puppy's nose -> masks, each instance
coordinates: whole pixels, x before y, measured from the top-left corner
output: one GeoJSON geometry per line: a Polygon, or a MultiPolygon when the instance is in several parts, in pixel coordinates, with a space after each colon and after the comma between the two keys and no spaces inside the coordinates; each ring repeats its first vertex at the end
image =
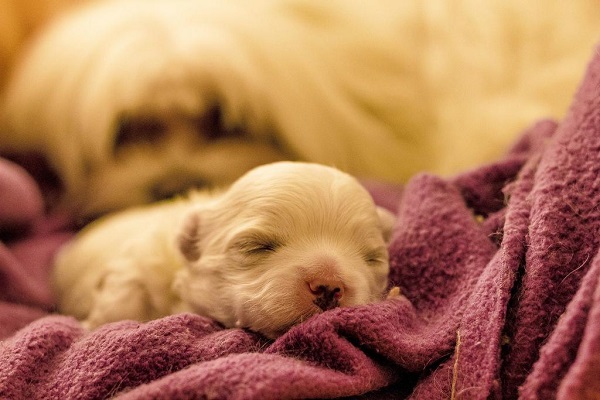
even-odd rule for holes
{"type": "Polygon", "coordinates": [[[150,195],[153,200],[161,200],[168,199],[180,194],[185,194],[191,189],[195,188],[199,189],[208,187],[208,182],[198,177],[186,176],[179,176],[173,175],[157,183],[150,188],[150,195]]]}
{"type": "Polygon", "coordinates": [[[344,294],[344,287],[341,281],[337,279],[315,279],[315,280],[308,282],[308,287],[314,298],[313,302],[324,311],[338,307],[341,300],[344,294]]]}

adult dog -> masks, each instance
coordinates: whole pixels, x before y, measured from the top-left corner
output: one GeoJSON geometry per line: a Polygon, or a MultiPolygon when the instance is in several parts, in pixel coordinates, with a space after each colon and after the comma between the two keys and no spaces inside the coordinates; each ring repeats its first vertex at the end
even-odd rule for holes
{"type": "Polygon", "coordinates": [[[297,159],[333,165],[356,175],[401,182],[420,170],[451,174],[502,153],[516,134],[537,118],[562,115],[600,32],[599,7],[595,1],[552,2],[541,5],[516,1],[477,1],[320,0],[121,0],[95,2],[60,19],[40,37],[17,70],[6,92],[0,123],[0,149],[5,152],[37,151],[46,157],[62,183],[61,205],[81,216],[91,216],[135,204],[154,201],[193,186],[201,187],[227,185],[253,166],[281,159],[297,159]]]}

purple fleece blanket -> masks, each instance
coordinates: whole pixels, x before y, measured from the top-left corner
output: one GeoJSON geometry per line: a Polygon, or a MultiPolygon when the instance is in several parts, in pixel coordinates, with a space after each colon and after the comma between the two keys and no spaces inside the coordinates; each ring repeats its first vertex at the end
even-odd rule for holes
{"type": "Polygon", "coordinates": [[[0,249],[0,335],[0,399],[98,399],[114,396],[124,399],[209,399],[322,398],[344,397],[434,399],[480,399],[497,398],[550,399],[600,399],[600,51],[592,62],[567,116],[560,124],[545,120],[531,127],[503,160],[448,180],[428,175],[415,176],[401,191],[381,185],[370,187],[376,201],[392,206],[399,216],[390,247],[392,269],[390,283],[400,286],[403,296],[368,306],[331,310],[307,321],[273,342],[244,330],[226,329],[203,317],[184,313],[141,324],[128,321],[110,324],[88,333],[72,318],[51,313],[53,300],[48,286],[48,264],[54,249],[71,236],[67,219],[44,215],[36,186],[17,165],[0,162],[0,230],[3,240],[0,249]]]}

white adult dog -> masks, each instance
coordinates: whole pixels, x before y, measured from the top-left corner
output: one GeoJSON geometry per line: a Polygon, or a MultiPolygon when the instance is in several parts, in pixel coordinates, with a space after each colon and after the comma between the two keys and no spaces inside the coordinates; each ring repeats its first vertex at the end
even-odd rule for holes
{"type": "Polygon", "coordinates": [[[488,160],[504,151],[515,134],[539,117],[563,115],[600,32],[600,7],[596,0],[554,1],[547,2],[447,0],[325,0],[118,0],[96,2],[60,20],[36,42],[7,89],[0,125],[0,149],[7,151],[39,151],[47,157],[64,185],[63,205],[81,215],[92,215],[165,197],[189,186],[217,186],[230,183],[253,166],[281,159],[296,159],[334,165],[355,175],[402,182],[419,169],[445,174],[488,160]]]}
{"type": "Polygon", "coordinates": [[[189,311],[213,318],[227,327],[243,327],[274,337],[313,315],[338,306],[351,306],[380,300],[386,287],[389,267],[386,245],[395,220],[391,213],[376,207],[367,191],[352,177],[336,169],[309,163],[279,162],[255,168],[238,180],[226,191],[218,195],[194,194],[189,198],[122,212],[94,222],[59,254],[54,272],[60,311],[76,316],[92,328],[107,322],[129,319],[144,321],[181,311],[189,311]]]}

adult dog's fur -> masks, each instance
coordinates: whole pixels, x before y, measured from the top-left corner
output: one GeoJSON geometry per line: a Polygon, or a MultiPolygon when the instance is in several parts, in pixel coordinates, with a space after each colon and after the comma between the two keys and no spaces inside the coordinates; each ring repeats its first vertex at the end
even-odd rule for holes
{"type": "Polygon", "coordinates": [[[594,0],[536,2],[455,0],[410,1],[318,0],[120,0],[99,2],[61,19],[39,39],[21,65],[7,91],[1,121],[0,148],[6,151],[38,151],[46,155],[64,184],[63,205],[85,216],[158,199],[189,186],[211,186],[229,183],[255,165],[279,159],[300,159],[333,165],[357,175],[401,182],[420,169],[446,174],[490,159],[504,150],[517,132],[539,117],[562,116],[600,32],[600,5],[594,0]]]}
{"type": "Polygon", "coordinates": [[[15,63],[25,44],[42,29],[50,21],[56,16],[78,3],[83,3],[89,0],[0,0],[0,90],[2,90],[15,63]]]}
{"type": "Polygon", "coordinates": [[[293,325],[315,314],[334,307],[362,304],[381,299],[387,284],[388,262],[386,243],[395,219],[388,211],[376,208],[369,194],[354,178],[333,168],[307,163],[280,162],[259,167],[247,173],[222,195],[196,194],[189,198],[122,212],[96,221],[60,253],[54,273],[61,311],[85,320],[89,327],[123,319],[148,320],[179,311],[191,311],[213,318],[228,327],[246,327],[274,338],[293,325]]]}

